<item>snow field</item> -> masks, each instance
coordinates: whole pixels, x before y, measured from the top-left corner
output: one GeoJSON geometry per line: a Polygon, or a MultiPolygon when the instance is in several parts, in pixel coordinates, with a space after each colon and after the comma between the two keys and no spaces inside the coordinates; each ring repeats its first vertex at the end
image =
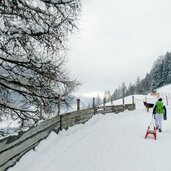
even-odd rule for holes
{"type": "Polygon", "coordinates": [[[57,170],[62,171],[123,171],[149,171],[153,170],[158,171],[171,171],[171,150],[170,146],[171,142],[171,120],[169,114],[171,112],[171,108],[167,106],[168,112],[168,120],[163,122],[163,133],[157,133],[157,140],[153,139],[151,134],[146,140],[144,138],[147,128],[151,120],[152,108],[148,113],[143,105],[143,97],[142,99],[137,96],[136,105],[136,111],[127,111],[117,114],[112,113],[104,115],[101,114],[93,116],[87,123],[74,126],[66,130],[62,130],[59,134],[51,133],[49,137],[41,142],[36,148],[36,151],[31,151],[24,156],[22,158],[14,167],[9,169],[11,171],[53,171],[57,170]]]}

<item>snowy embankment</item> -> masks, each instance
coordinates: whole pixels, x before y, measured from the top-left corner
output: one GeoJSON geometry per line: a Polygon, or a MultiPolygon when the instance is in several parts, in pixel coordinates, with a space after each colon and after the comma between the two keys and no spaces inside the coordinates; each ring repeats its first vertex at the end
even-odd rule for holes
{"type": "MultiPolygon", "coordinates": [[[[136,110],[134,111],[126,111],[122,113],[116,114],[113,113],[104,115],[99,114],[92,117],[89,121],[84,124],[77,125],[72,127],[67,130],[62,130],[57,136],[55,133],[51,133],[49,137],[45,140],[44,140],[37,146],[35,151],[31,151],[24,156],[22,158],[14,167],[9,169],[9,171],[53,171],[57,170],[62,171],[131,171],[148,171],[152,170],[159,171],[171,171],[171,150],[170,146],[171,142],[171,118],[169,115],[171,112],[171,101],[169,98],[169,106],[166,106],[168,111],[168,120],[163,122],[163,133],[157,133],[157,140],[154,140],[152,136],[150,136],[146,139],[144,139],[145,134],[152,117],[152,108],[148,113],[143,105],[144,96],[135,96],[136,110]]],[[[156,98],[150,97],[146,98],[151,102],[155,102],[156,98]]],[[[132,98],[129,96],[127,100],[132,98]]],[[[114,102],[119,104],[119,101],[114,102]]]]}

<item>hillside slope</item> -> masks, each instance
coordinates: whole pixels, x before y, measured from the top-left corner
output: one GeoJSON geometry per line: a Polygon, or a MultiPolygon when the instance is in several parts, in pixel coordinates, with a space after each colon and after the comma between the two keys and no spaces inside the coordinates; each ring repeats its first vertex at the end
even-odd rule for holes
{"type": "MultiPolygon", "coordinates": [[[[13,168],[9,169],[9,171],[47,171],[52,171],[56,170],[63,171],[115,171],[148,171],[152,170],[159,171],[163,170],[167,171],[171,170],[171,150],[170,146],[171,142],[171,118],[169,115],[167,121],[163,121],[163,133],[157,133],[157,140],[154,140],[152,136],[149,136],[146,140],[144,138],[147,127],[151,121],[152,115],[152,109],[148,113],[142,104],[145,98],[149,99],[155,103],[156,99],[150,96],[135,95],[136,111],[127,111],[122,113],[116,114],[113,113],[104,115],[96,115],[86,123],[74,126],[65,131],[64,129],[57,135],[55,133],[51,133],[47,139],[41,142],[35,151],[31,151],[24,156],[13,168]]],[[[171,113],[171,100],[169,100],[168,113],[171,113]]],[[[125,100],[129,101],[130,97],[125,100]]]]}

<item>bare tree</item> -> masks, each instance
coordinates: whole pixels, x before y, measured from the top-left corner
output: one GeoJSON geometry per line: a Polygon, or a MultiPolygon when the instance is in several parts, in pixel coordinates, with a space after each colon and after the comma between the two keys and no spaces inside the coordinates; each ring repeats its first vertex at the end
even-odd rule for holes
{"type": "Polygon", "coordinates": [[[68,99],[79,83],[75,80],[71,80],[64,67],[65,61],[65,44],[68,35],[76,27],[76,23],[81,5],[79,0],[1,0],[0,3],[0,98],[0,114],[2,115],[6,114],[15,116],[14,119],[20,119],[21,123],[21,126],[27,126],[36,122],[41,118],[40,112],[43,108],[44,111],[49,111],[57,104],[57,97],[59,93],[62,101],[66,104],[68,99]]]}

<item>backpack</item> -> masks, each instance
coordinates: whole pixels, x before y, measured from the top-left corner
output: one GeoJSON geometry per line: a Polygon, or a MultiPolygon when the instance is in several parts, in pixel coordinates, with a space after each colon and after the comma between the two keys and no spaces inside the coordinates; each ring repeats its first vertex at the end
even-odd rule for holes
{"type": "Polygon", "coordinates": [[[156,113],[161,114],[163,114],[163,103],[160,101],[159,100],[156,104],[156,113]]]}

